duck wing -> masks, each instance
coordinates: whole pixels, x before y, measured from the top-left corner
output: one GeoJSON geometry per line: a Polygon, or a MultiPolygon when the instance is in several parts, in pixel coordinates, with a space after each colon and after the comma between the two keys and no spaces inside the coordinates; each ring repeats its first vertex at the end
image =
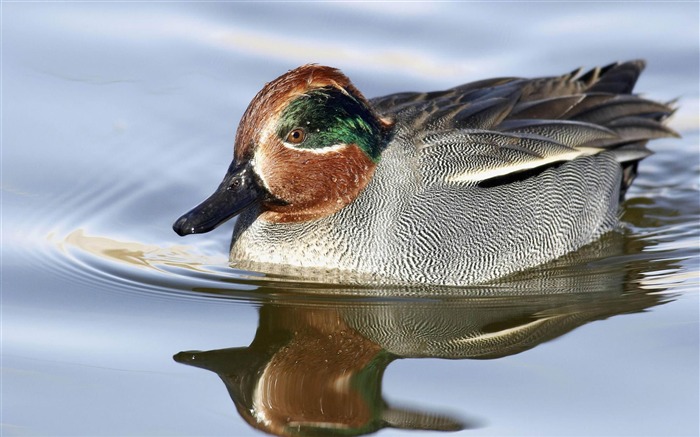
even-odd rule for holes
{"type": "Polygon", "coordinates": [[[582,156],[611,151],[624,168],[631,168],[623,183],[623,192],[634,176],[637,161],[652,153],[644,146],[650,139],[678,135],[662,123],[674,111],[670,104],[647,100],[631,93],[644,65],[644,61],[631,61],[595,68],[582,74],[580,69],[561,76],[531,79],[499,78],[470,83],[446,90],[427,93],[400,93],[374,99],[372,103],[380,115],[396,119],[398,135],[413,141],[418,152],[423,180],[427,183],[438,181],[470,185],[508,182],[582,156]]]}

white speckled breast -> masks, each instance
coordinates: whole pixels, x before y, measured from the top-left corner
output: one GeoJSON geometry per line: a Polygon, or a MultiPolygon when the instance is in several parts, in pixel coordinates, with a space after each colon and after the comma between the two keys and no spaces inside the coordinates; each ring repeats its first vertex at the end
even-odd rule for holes
{"type": "Polygon", "coordinates": [[[616,225],[621,168],[612,155],[607,153],[576,159],[523,181],[489,188],[437,182],[422,183],[419,169],[407,165],[415,161],[416,147],[395,140],[384,153],[372,181],[356,200],[338,213],[315,221],[277,224],[255,219],[257,212],[250,212],[240,217],[236,225],[230,256],[231,263],[264,272],[303,275],[329,281],[363,280],[388,283],[426,283],[452,285],[482,282],[551,260],[590,242],[616,225]]]}

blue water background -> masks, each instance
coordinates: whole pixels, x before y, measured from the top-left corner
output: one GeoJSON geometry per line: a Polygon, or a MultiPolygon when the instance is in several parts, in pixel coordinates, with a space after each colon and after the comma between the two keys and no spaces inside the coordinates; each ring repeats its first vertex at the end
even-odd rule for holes
{"type": "MultiPolygon", "coordinates": [[[[268,81],[299,65],[313,62],[340,67],[368,97],[409,90],[433,90],[492,76],[542,76],[634,58],[645,58],[649,65],[636,87],[651,98],[666,101],[679,98],[679,109],[670,123],[684,138],[659,140],[651,146],[658,153],[642,163],[640,180],[629,195],[665,200],[682,198],[677,231],[654,247],[665,257],[678,257],[675,270],[656,281],[675,300],[649,310],[591,323],[529,351],[498,360],[475,361],[427,359],[397,361],[388,367],[383,390],[388,401],[480,419],[484,426],[462,434],[493,435],[698,435],[698,226],[697,222],[699,91],[699,3],[691,2],[316,3],[2,2],[2,435],[259,435],[236,414],[226,391],[216,375],[173,362],[172,355],[182,350],[223,348],[250,344],[257,328],[259,299],[247,293],[257,287],[241,284],[238,299],[200,297],[190,292],[188,279],[175,277],[163,286],[167,273],[128,276],[130,269],[99,261],[69,243],[82,235],[139,245],[147,250],[195,253],[207,264],[225,266],[230,224],[202,238],[179,239],[170,228],[174,219],[214,190],[228,165],[236,126],[251,97],[268,81]]],[[[382,435],[404,435],[403,431],[385,430],[382,435]]]]}

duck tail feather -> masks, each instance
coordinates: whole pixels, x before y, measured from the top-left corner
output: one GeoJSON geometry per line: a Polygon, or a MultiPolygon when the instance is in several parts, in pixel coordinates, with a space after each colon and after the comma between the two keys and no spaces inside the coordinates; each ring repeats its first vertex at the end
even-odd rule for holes
{"type": "Polygon", "coordinates": [[[651,150],[646,147],[647,141],[637,141],[618,146],[610,151],[618,162],[622,164],[637,162],[653,154],[651,150]]]}
{"type": "Polygon", "coordinates": [[[600,69],[599,78],[588,87],[587,92],[600,92],[616,94],[630,94],[634,87],[638,78],[645,67],[645,61],[641,60],[635,60],[622,63],[614,63],[600,69]]]}

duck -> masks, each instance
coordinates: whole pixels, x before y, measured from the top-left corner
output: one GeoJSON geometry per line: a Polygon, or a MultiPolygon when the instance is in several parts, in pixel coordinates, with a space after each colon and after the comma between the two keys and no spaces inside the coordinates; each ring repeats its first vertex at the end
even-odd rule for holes
{"type": "MultiPolygon", "coordinates": [[[[448,415],[391,405],[382,394],[383,378],[387,367],[400,356],[382,348],[380,344],[349,326],[342,311],[354,309],[362,315],[378,315],[378,321],[387,321],[380,309],[370,307],[354,308],[348,305],[324,305],[317,302],[309,306],[265,303],[260,309],[260,318],[255,336],[250,346],[204,351],[193,350],[180,352],[173,357],[176,362],[197,367],[217,373],[225,385],[238,413],[253,428],[278,436],[352,436],[370,434],[385,428],[455,431],[477,425],[448,415]]],[[[370,323],[377,318],[364,319],[370,323]]]]}
{"type": "Polygon", "coordinates": [[[180,236],[207,232],[236,216],[229,256],[230,266],[273,275],[286,275],[330,282],[463,286],[490,281],[540,265],[572,252],[619,228],[621,202],[636,176],[639,162],[652,153],[647,147],[648,140],[679,135],[664,123],[674,111],[674,102],[655,102],[632,92],[645,64],[641,59],[554,76],[533,78],[504,77],[481,80],[434,92],[401,92],[368,100],[339,69],[315,64],[302,65],[265,84],[244,112],[236,133],[232,161],[215,193],[174,222],[173,229],[180,236]]]}

